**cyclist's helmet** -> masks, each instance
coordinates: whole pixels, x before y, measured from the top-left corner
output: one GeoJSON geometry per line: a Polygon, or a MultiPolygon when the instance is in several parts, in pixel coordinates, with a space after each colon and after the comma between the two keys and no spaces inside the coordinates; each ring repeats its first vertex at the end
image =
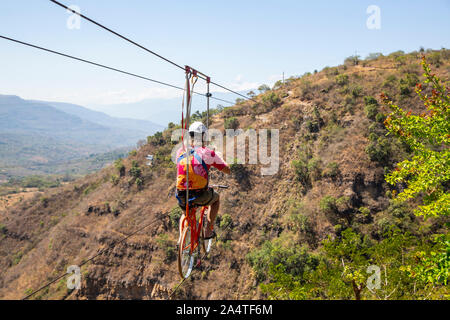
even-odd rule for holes
{"type": "Polygon", "coordinates": [[[201,122],[197,121],[197,122],[192,123],[189,128],[189,133],[191,133],[191,135],[196,133],[201,134],[206,133],[207,131],[207,129],[205,125],[201,122]]]}

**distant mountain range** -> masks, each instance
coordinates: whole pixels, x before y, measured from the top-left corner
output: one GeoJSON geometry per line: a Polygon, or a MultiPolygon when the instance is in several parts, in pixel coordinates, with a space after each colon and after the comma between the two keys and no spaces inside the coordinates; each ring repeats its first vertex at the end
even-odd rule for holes
{"type": "Polygon", "coordinates": [[[157,131],[161,131],[164,127],[150,121],[142,120],[115,118],[100,112],[90,110],[81,106],[66,103],[25,100],[17,96],[7,95],[0,95],[0,180],[9,174],[14,175],[48,172],[48,170],[41,171],[46,166],[60,166],[67,161],[74,161],[98,154],[107,153],[119,148],[124,151],[126,147],[130,148],[136,144],[138,140],[143,139],[157,131]]]}
{"type": "MultiPolygon", "coordinates": [[[[118,157],[126,154],[138,141],[164,129],[169,122],[179,123],[181,116],[181,98],[167,99],[147,99],[139,102],[126,104],[100,105],[85,107],[70,103],[30,100],[25,100],[15,95],[0,95],[0,182],[5,181],[10,177],[23,176],[34,174],[83,174],[99,169],[104,165],[118,157]]],[[[199,95],[194,95],[192,112],[206,110],[206,98],[199,95]]],[[[234,102],[237,96],[231,93],[213,93],[214,97],[234,102]]],[[[215,108],[219,105],[230,106],[227,103],[211,99],[209,108],[215,108]]]]}
{"type": "MultiPolygon", "coordinates": [[[[100,111],[114,117],[128,117],[138,119],[145,119],[159,124],[165,126],[170,122],[177,123],[181,122],[181,109],[182,97],[169,99],[147,99],[133,103],[129,103],[106,105],[89,105],[89,108],[100,111]]],[[[206,111],[206,98],[199,95],[194,95],[193,97],[192,110],[192,114],[196,111],[206,111]]],[[[213,97],[233,102],[240,97],[232,93],[218,93],[214,92],[213,97]]],[[[210,108],[214,108],[220,105],[227,107],[232,105],[230,104],[213,99],[210,99],[210,108]]],[[[245,95],[248,91],[238,93],[245,95]]]]}

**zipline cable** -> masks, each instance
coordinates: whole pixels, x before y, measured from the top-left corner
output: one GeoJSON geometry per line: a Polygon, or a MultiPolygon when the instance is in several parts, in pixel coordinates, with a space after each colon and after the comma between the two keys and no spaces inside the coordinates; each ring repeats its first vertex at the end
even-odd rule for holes
{"type": "MultiPolygon", "coordinates": [[[[70,274],[66,272],[62,274],[53,280],[36,290],[24,297],[22,300],[26,300],[30,297],[46,288],[52,284],[70,274]]],[[[117,245],[123,242],[129,238],[134,235],[155,223],[155,222],[159,221],[159,219],[155,219],[149,223],[130,234],[114,244],[115,245],[117,245]]],[[[106,247],[102,249],[96,254],[87,260],[83,262],[79,265],[80,268],[94,259],[100,255],[112,246],[111,244],[106,247]]]]}
{"type": "MultiPolygon", "coordinates": [[[[75,10],[70,8],[56,0],[49,0],[59,6],[73,13],[105,30],[138,47],[144,50],[149,53],[150,53],[167,62],[185,71],[185,68],[169,59],[145,47],[115,31],[86,16],[75,10]]],[[[215,82],[211,81],[211,84],[215,85],[223,89],[240,96],[247,100],[251,100],[255,102],[255,100],[233,90],[226,87],[215,82]]],[[[199,74],[200,79],[207,80],[207,78],[199,74]]]]}
{"type": "MultiPolygon", "coordinates": [[[[178,284],[172,291],[168,297],[168,300],[170,300],[175,293],[182,285],[185,281],[191,277],[193,273],[198,269],[196,268],[194,268],[191,273],[190,273],[188,277],[183,278],[178,284]]],[[[205,258],[207,254],[206,253],[202,253],[204,254],[198,259],[201,261],[205,258]]]]}
{"type": "MultiPolygon", "coordinates": [[[[162,85],[170,87],[176,89],[184,91],[184,88],[174,85],[153,79],[133,73],[125,71],[98,63],[63,53],[56,51],[25,42],[15,39],[0,35],[0,38],[7,40],[24,45],[30,47],[41,50],[61,56],[82,62],[106,69],[124,74],[135,77],[162,85]]],[[[215,97],[211,97],[211,98],[219,101],[228,103],[233,105],[236,103],[215,97]]],[[[205,96],[207,95],[197,92],[192,92],[198,95],[205,96]]]]}
{"type": "Polygon", "coordinates": [[[158,57],[175,66],[184,70],[184,67],[183,67],[168,59],[143,46],[128,38],[120,34],[101,24],[78,12],[57,1],[53,0],[50,0],[50,1],[63,8],[73,13],[105,30],[112,33],[117,36],[123,39],[144,50],[158,57]]]}

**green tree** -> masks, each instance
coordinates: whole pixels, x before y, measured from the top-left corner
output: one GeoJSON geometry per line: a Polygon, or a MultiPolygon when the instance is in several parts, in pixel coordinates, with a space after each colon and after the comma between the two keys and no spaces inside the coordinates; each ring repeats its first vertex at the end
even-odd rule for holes
{"type": "Polygon", "coordinates": [[[225,119],[224,124],[224,128],[227,129],[232,129],[236,130],[239,126],[239,120],[235,117],[232,117],[225,119]]]}
{"type": "MultiPolygon", "coordinates": [[[[402,184],[407,186],[396,197],[397,201],[403,202],[412,199],[420,203],[414,213],[425,218],[448,216],[450,209],[449,181],[450,177],[450,122],[449,97],[445,85],[432,72],[424,56],[422,62],[425,80],[424,85],[419,83],[416,87],[416,92],[422,100],[427,110],[423,113],[418,115],[407,112],[382,95],[384,102],[392,111],[384,123],[390,134],[397,136],[412,149],[412,157],[397,164],[396,169],[386,175],[386,181],[392,185],[402,184]],[[425,85],[431,86],[431,93],[424,93],[425,85]]],[[[418,251],[419,265],[411,271],[411,275],[424,279],[430,283],[437,284],[447,283],[449,275],[450,247],[450,241],[446,237],[438,235],[436,239],[438,250],[429,252],[418,251]]]]}
{"type": "Polygon", "coordinates": [[[417,214],[426,217],[448,215],[450,208],[450,195],[448,191],[448,183],[450,179],[450,119],[449,98],[446,87],[435,75],[431,74],[431,70],[424,57],[422,63],[424,69],[425,83],[432,86],[432,95],[424,94],[422,84],[416,85],[416,92],[424,102],[428,112],[417,115],[405,111],[396,105],[383,94],[382,97],[392,112],[384,122],[389,133],[398,137],[409,146],[413,153],[412,158],[398,163],[396,169],[386,176],[386,181],[392,185],[403,183],[408,187],[398,194],[397,199],[403,201],[415,198],[419,198],[423,204],[418,207],[417,214]]]}
{"type": "Polygon", "coordinates": [[[262,85],[258,87],[258,90],[262,93],[263,93],[270,90],[270,87],[268,85],[264,84],[262,84],[262,85]]]}

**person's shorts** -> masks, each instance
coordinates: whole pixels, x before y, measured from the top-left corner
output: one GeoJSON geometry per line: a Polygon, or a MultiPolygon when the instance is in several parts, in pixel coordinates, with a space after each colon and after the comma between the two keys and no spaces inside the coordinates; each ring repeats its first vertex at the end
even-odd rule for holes
{"type": "MultiPolygon", "coordinates": [[[[219,198],[219,193],[215,192],[213,188],[209,187],[209,188],[199,191],[195,190],[189,190],[189,198],[196,197],[191,203],[199,206],[209,206],[216,202],[219,198]]],[[[184,191],[177,190],[178,202],[180,207],[184,210],[186,209],[186,192],[184,191]]]]}

